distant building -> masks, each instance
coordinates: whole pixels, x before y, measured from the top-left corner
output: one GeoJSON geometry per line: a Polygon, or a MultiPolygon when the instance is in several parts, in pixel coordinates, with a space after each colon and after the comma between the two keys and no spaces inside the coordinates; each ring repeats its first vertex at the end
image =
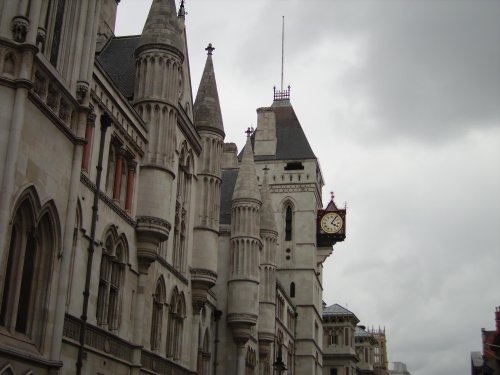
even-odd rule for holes
{"type": "Polygon", "coordinates": [[[406,364],[405,364],[401,362],[393,362],[392,370],[389,371],[389,374],[392,375],[410,375],[410,372],[408,372],[406,364]]]}
{"type": "Polygon", "coordinates": [[[388,366],[387,358],[385,330],[370,330],[361,325],[357,326],[359,320],[355,314],[338,304],[335,304],[324,308],[323,313],[323,328],[324,332],[323,345],[323,375],[348,375],[363,374],[388,375],[387,364],[388,366]]]}
{"type": "Polygon", "coordinates": [[[482,344],[483,348],[482,352],[471,352],[471,374],[476,375],[500,375],[500,307],[496,307],[495,314],[496,330],[488,331],[484,328],[481,329],[482,339],[482,344]]]}

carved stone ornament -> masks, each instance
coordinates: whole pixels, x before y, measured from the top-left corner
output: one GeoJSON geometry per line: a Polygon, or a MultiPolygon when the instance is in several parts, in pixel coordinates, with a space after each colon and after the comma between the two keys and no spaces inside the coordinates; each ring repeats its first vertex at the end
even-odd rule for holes
{"type": "Polygon", "coordinates": [[[162,242],[168,239],[171,227],[171,224],[167,221],[160,218],[148,216],[139,216],[136,218],[137,222],[136,231],[143,234],[148,234],[154,237],[159,241],[162,242]]]}
{"type": "Polygon", "coordinates": [[[17,42],[21,43],[25,41],[28,30],[29,25],[29,21],[26,17],[22,16],[15,16],[12,21],[12,25],[13,39],[17,42]]]}
{"type": "Polygon", "coordinates": [[[82,104],[88,91],[89,91],[89,83],[85,81],[79,81],[77,82],[76,95],[77,101],[81,104],[82,104]]]}
{"type": "Polygon", "coordinates": [[[37,31],[36,44],[41,50],[45,50],[44,49],[46,38],[46,32],[44,28],[39,27],[37,31]]]}

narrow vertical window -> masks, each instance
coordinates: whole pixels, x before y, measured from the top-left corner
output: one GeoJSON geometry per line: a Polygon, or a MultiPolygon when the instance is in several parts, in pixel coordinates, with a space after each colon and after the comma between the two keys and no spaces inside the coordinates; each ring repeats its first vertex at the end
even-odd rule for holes
{"type": "Polygon", "coordinates": [[[293,282],[291,282],[290,287],[290,297],[293,298],[295,297],[295,283],[293,282]]]}
{"type": "Polygon", "coordinates": [[[51,64],[55,67],[57,66],[58,57],[59,53],[61,36],[62,36],[62,29],[64,12],[66,0],[59,0],[56,2],[55,21],[53,32],[53,36],[51,45],[50,60],[51,64]]]}
{"type": "Polygon", "coordinates": [[[36,242],[33,234],[29,234],[26,242],[25,259],[22,274],[21,288],[20,290],[16,324],[16,331],[26,334],[27,330],[28,312],[31,311],[31,297],[32,281],[34,272],[36,253],[36,242]]]}
{"type": "Polygon", "coordinates": [[[151,326],[151,349],[156,350],[160,349],[161,345],[161,336],[163,316],[163,307],[165,300],[165,289],[161,277],[157,284],[157,287],[153,299],[152,321],[151,326]]]}
{"type": "Polygon", "coordinates": [[[14,262],[17,236],[17,232],[15,226],[12,231],[9,249],[9,252],[4,286],[2,299],[2,303],[0,313],[0,325],[4,326],[6,324],[7,304],[8,304],[11,292],[11,286],[12,270],[14,266],[14,262]]]}
{"type": "Polygon", "coordinates": [[[292,210],[291,206],[287,206],[286,210],[285,219],[285,241],[291,241],[292,239],[292,210]]]}
{"type": "Polygon", "coordinates": [[[124,270],[124,251],[121,244],[115,249],[114,243],[110,235],[106,241],[106,247],[103,251],[100,270],[99,287],[97,306],[97,322],[101,325],[107,325],[108,330],[118,330],[120,321],[120,297],[123,280],[124,270]]]}

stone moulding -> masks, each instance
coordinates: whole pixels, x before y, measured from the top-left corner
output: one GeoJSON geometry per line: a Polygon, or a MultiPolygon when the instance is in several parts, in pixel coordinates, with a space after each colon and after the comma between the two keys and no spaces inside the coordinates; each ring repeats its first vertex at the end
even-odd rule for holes
{"type": "MultiPolygon", "coordinates": [[[[91,325],[87,324],[85,343],[86,346],[126,362],[131,366],[133,359],[133,352],[137,347],[105,330],[91,325]]],[[[66,313],[63,331],[63,336],[77,343],[79,340],[81,325],[81,320],[66,313]]]]}
{"type": "Polygon", "coordinates": [[[164,241],[168,239],[171,228],[171,224],[167,221],[163,219],[157,217],[147,216],[137,216],[136,218],[137,222],[136,229],[137,232],[147,233],[157,237],[160,241],[164,241]]]}
{"type": "Polygon", "coordinates": [[[215,281],[217,278],[217,273],[213,271],[206,269],[195,268],[191,268],[190,271],[192,279],[200,280],[215,281]]]}
{"type": "Polygon", "coordinates": [[[254,314],[242,313],[232,313],[227,316],[227,322],[229,325],[233,325],[246,324],[255,325],[257,322],[258,316],[254,314]]]}
{"type": "Polygon", "coordinates": [[[169,374],[184,375],[193,374],[192,372],[178,364],[175,363],[168,359],[162,357],[154,353],[144,350],[142,350],[141,356],[141,360],[142,368],[150,371],[154,373],[163,374],[169,374]]]}
{"type": "MultiPolygon", "coordinates": [[[[107,196],[103,191],[99,191],[99,198],[109,207],[131,226],[136,227],[137,223],[127,212],[118,206],[113,202],[112,198],[107,196]]],[[[96,185],[88,178],[86,174],[81,173],[80,181],[90,190],[95,193],[97,189],[96,185]]]]}

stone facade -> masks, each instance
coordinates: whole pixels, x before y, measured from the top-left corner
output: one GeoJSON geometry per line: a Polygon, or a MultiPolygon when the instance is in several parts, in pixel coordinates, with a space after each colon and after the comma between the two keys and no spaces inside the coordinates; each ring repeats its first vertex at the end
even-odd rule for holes
{"type": "Polygon", "coordinates": [[[194,104],[191,91],[183,2],[177,10],[174,0],[154,0],[141,37],[113,37],[118,0],[0,0],[0,226],[0,374],[272,374],[281,363],[287,374],[321,374],[324,361],[322,306],[322,264],[333,249],[316,247],[316,214],[321,205],[322,174],[289,100],[290,90],[276,94],[271,106],[257,109],[258,128],[248,135],[245,148],[238,156],[235,144],[226,143],[212,58],[214,48],[209,44],[206,65],[194,104]]]}

